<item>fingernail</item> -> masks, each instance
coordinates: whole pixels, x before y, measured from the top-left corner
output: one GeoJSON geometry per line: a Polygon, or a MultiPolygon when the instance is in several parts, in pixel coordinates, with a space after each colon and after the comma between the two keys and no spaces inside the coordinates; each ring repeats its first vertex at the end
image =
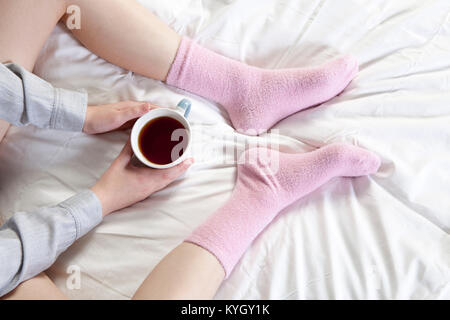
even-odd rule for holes
{"type": "Polygon", "coordinates": [[[190,158],[186,160],[185,163],[186,165],[190,165],[194,163],[194,159],[192,158],[190,158]]]}

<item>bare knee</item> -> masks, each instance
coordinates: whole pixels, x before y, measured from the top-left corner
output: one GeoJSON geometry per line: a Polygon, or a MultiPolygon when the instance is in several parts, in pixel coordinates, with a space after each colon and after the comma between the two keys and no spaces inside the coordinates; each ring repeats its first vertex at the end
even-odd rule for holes
{"type": "Polygon", "coordinates": [[[46,0],[38,1],[17,0],[13,1],[0,1],[0,63],[11,62],[18,63],[28,70],[31,71],[42,47],[56,24],[66,11],[66,0],[46,0]]]}
{"type": "Polygon", "coordinates": [[[4,296],[0,298],[6,300],[64,300],[68,298],[62,293],[45,273],[41,273],[33,278],[23,282],[16,289],[4,296]]]}

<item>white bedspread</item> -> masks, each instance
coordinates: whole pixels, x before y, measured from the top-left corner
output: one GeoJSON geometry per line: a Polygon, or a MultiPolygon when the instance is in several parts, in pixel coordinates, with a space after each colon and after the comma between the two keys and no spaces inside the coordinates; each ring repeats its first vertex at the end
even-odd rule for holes
{"type": "MultiPolygon", "coordinates": [[[[321,63],[341,53],[353,53],[360,61],[361,71],[344,93],[321,106],[291,116],[277,125],[283,149],[302,153],[337,140],[359,145],[378,153],[384,161],[380,172],[370,178],[336,179],[288,208],[257,239],[216,295],[221,299],[319,299],[450,298],[450,1],[446,0],[214,0],[203,1],[195,0],[140,1],[181,34],[190,36],[206,47],[249,64],[267,68],[301,67],[321,63]]],[[[196,131],[207,133],[194,144],[206,146],[202,154],[194,154],[198,161],[187,174],[169,187],[142,202],[106,218],[102,224],[62,255],[48,273],[70,298],[128,299],[160,259],[176,246],[199,224],[227,200],[234,185],[236,167],[210,155],[222,152],[223,145],[242,144],[246,138],[232,132],[226,112],[211,102],[191,95],[193,106],[191,120],[196,131]],[[82,270],[81,289],[71,291],[66,287],[67,267],[76,265],[82,270]]],[[[54,204],[93,184],[118,153],[127,138],[124,132],[95,136],[73,133],[55,132],[28,127],[10,129],[0,148],[0,209],[3,217],[9,217],[16,211],[54,204]]],[[[91,105],[128,99],[145,100],[162,105],[174,105],[187,94],[167,87],[163,83],[142,77],[105,62],[80,45],[62,26],[58,26],[45,46],[36,68],[36,73],[59,87],[87,89],[91,105]]]]}

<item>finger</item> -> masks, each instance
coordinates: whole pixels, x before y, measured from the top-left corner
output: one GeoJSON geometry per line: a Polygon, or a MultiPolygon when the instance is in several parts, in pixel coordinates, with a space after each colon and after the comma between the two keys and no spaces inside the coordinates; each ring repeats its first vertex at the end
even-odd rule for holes
{"type": "Polygon", "coordinates": [[[133,119],[128,121],[118,128],[118,130],[125,130],[129,129],[133,127],[137,120],[138,119],[133,119]]]}
{"type": "Polygon", "coordinates": [[[155,169],[147,167],[133,167],[139,175],[145,175],[150,177],[153,179],[159,179],[161,183],[162,181],[165,186],[174,180],[182,174],[191,166],[195,159],[191,158],[181,163],[174,167],[166,169],[155,169]]]}
{"type": "Polygon", "coordinates": [[[124,111],[130,108],[131,107],[138,107],[144,105],[148,105],[149,109],[150,110],[158,108],[165,108],[151,103],[150,102],[146,102],[128,101],[123,101],[118,103],[109,105],[114,107],[118,110],[120,111],[124,111]]]}
{"type": "Polygon", "coordinates": [[[174,180],[184,173],[194,162],[194,158],[190,158],[188,159],[187,159],[181,163],[171,168],[160,170],[158,170],[158,174],[162,179],[167,180],[168,184],[174,180]]]}
{"type": "Polygon", "coordinates": [[[150,109],[164,108],[164,107],[156,105],[149,103],[150,109]]]}
{"type": "Polygon", "coordinates": [[[146,113],[151,110],[150,104],[148,103],[144,103],[137,106],[132,106],[121,110],[121,122],[122,124],[134,119],[138,118],[146,113]]]}
{"type": "Polygon", "coordinates": [[[132,149],[130,140],[128,140],[126,144],[124,146],[122,150],[118,156],[115,161],[116,163],[122,166],[126,166],[130,162],[131,158],[133,155],[133,151],[132,149]]]}
{"type": "Polygon", "coordinates": [[[143,101],[120,101],[120,102],[112,104],[110,105],[120,110],[129,108],[130,107],[136,107],[149,102],[143,101]]]}

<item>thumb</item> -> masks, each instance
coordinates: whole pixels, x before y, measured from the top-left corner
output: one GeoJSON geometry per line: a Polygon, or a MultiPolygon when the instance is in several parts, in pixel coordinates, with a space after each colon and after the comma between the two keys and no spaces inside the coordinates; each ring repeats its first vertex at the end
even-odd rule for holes
{"type": "Polygon", "coordinates": [[[171,182],[177,178],[181,175],[194,163],[194,159],[192,158],[188,158],[190,159],[187,159],[181,163],[173,167],[166,169],[153,171],[153,175],[155,173],[160,176],[160,178],[166,182],[167,184],[171,182]]]}
{"type": "Polygon", "coordinates": [[[170,176],[174,179],[178,177],[182,174],[194,163],[194,159],[192,158],[188,158],[181,163],[177,165],[174,167],[168,169],[169,176],[170,176]]]}
{"type": "Polygon", "coordinates": [[[128,140],[127,143],[126,143],[118,156],[115,161],[118,164],[125,167],[130,161],[133,154],[133,150],[132,149],[130,140],[128,140]]]}

